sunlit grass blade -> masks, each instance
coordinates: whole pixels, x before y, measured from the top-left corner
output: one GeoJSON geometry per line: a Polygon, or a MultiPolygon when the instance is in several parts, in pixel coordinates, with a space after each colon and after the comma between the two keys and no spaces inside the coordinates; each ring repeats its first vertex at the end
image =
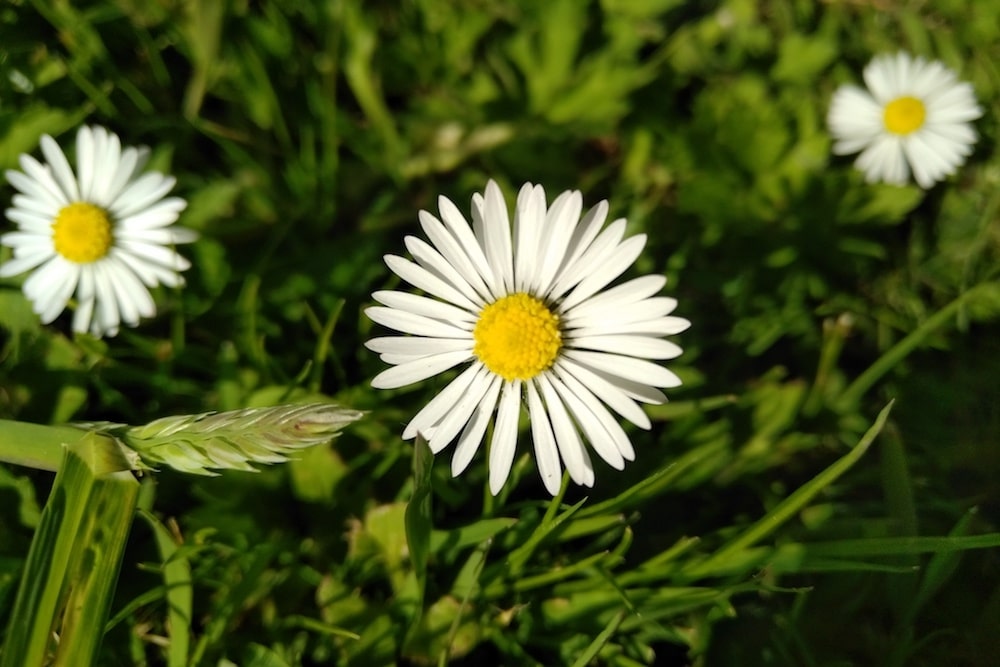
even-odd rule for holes
{"type": "Polygon", "coordinates": [[[742,552],[770,534],[802,508],[819,493],[854,465],[864,454],[881,431],[891,410],[891,401],[879,414],[872,425],[854,448],[807,483],[803,485],[763,517],[721,548],[706,560],[684,569],[685,575],[696,578],[712,574],[719,570],[732,571],[730,560],[738,559],[742,552]]]}
{"type": "Polygon", "coordinates": [[[811,544],[807,547],[811,555],[817,556],[846,558],[853,556],[863,557],[908,555],[930,553],[940,554],[964,551],[972,549],[993,548],[1000,546],[1000,533],[989,533],[979,535],[963,536],[963,535],[850,539],[811,544]]]}
{"type": "Polygon", "coordinates": [[[68,446],[31,547],[12,614],[2,658],[1,667],[34,667],[44,665],[86,666],[95,663],[119,572],[121,559],[137,502],[139,485],[117,443],[110,437],[92,433],[68,446]]]}
{"type": "MultiPolygon", "coordinates": [[[[511,576],[515,577],[519,575],[537,548],[554,532],[565,526],[567,521],[585,504],[586,498],[570,507],[558,516],[553,516],[554,512],[548,511],[542,521],[524,543],[512,552],[508,559],[508,565],[511,576]]],[[[559,505],[560,497],[556,496],[549,505],[549,510],[559,505]]]]}
{"type": "Polygon", "coordinates": [[[140,511],[138,515],[147,522],[153,531],[162,562],[169,637],[167,652],[167,667],[184,667],[189,664],[188,656],[191,637],[191,624],[193,616],[193,589],[190,563],[180,550],[173,536],[164,524],[151,514],[147,512],[140,511]]]}
{"type": "Polygon", "coordinates": [[[580,510],[578,518],[597,516],[609,513],[619,512],[633,505],[642,503],[657,495],[672,484],[713,456],[725,455],[725,442],[717,441],[705,446],[699,447],[683,455],[670,465],[651,474],[643,480],[614,497],[602,502],[590,505],[580,510]]]}
{"type": "Polygon", "coordinates": [[[578,657],[573,663],[573,667],[585,667],[591,663],[608,641],[618,629],[625,617],[626,612],[624,610],[612,617],[605,627],[594,639],[588,647],[578,657]]]}
{"type": "Polygon", "coordinates": [[[434,456],[423,436],[418,436],[415,441],[412,466],[414,481],[414,489],[410,500],[406,505],[404,520],[407,545],[413,570],[414,585],[407,588],[407,592],[412,592],[412,599],[405,600],[412,605],[410,618],[409,637],[412,638],[421,618],[427,572],[427,565],[432,534],[431,499],[432,486],[431,479],[434,456]]]}

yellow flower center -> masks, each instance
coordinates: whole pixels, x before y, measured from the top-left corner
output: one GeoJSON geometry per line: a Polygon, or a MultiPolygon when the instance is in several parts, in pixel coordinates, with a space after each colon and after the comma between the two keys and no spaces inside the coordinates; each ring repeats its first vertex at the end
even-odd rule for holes
{"type": "Polygon", "coordinates": [[[474,353],[489,370],[509,381],[516,379],[527,380],[539,374],[553,364],[562,346],[558,317],[539,299],[524,293],[516,293],[500,299],[484,308],[474,329],[474,353]]]}
{"type": "Polygon", "coordinates": [[[53,224],[52,236],[55,250],[68,260],[78,263],[88,263],[93,262],[105,256],[111,248],[113,240],[111,222],[107,213],[99,207],[86,202],[75,202],[62,208],[57,215],[53,224]]]}
{"type": "Polygon", "coordinates": [[[896,99],[887,104],[884,110],[884,123],[887,130],[895,134],[906,135],[920,128],[925,122],[926,110],[922,101],[913,97],[905,96],[896,99]]]}

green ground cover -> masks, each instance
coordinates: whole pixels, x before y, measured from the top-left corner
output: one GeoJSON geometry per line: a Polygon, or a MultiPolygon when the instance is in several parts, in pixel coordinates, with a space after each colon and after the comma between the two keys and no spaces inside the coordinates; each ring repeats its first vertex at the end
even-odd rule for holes
{"type": "MultiPolygon", "coordinates": [[[[0,418],[43,424],[102,420],[139,425],[164,416],[327,399],[368,413],[333,442],[261,472],[192,477],[168,470],[144,477],[101,652],[101,665],[795,665],[992,665],[1000,649],[1000,553],[995,548],[1000,512],[1000,164],[995,151],[1000,103],[1000,3],[967,1],[645,0],[468,2],[13,0],[0,4],[0,168],[11,169],[49,133],[68,150],[78,125],[98,124],[153,150],[151,166],[178,179],[173,193],[189,201],[178,222],[201,236],[178,250],[192,261],[185,288],[156,290],[157,316],[108,339],[72,334],[69,315],[42,326],[21,290],[22,277],[0,279],[0,418]],[[375,289],[406,289],[381,260],[386,253],[405,255],[404,235],[419,233],[416,214],[446,195],[463,210],[492,177],[511,199],[523,182],[542,183],[550,200],[563,190],[580,189],[587,207],[603,200],[649,241],[629,276],[661,273],[691,328],[676,338],[685,354],[667,364],[684,381],[665,405],[649,407],[650,431],[627,427],[638,457],[620,473],[597,460],[594,489],[570,486],[553,502],[537,477],[526,423],[510,480],[496,498],[489,493],[484,452],[461,477],[451,478],[449,450],[435,460],[400,436],[405,423],[445,385],[441,377],[387,392],[369,386],[385,365],[363,343],[384,331],[363,315],[375,289]],[[982,111],[975,151],[955,175],[931,188],[866,183],[849,158],[832,155],[825,114],[839,84],[856,82],[872,56],[900,50],[940,60],[973,86],[982,111]],[[877,437],[864,438],[890,400],[895,402],[877,437]]],[[[6,628],[31,539],[52,485],[52,473],[6,464],[0,467],[0,628],[6,628]]],[[[8,207],[14,191],[3,181],[0,205],[8,207]]]]}

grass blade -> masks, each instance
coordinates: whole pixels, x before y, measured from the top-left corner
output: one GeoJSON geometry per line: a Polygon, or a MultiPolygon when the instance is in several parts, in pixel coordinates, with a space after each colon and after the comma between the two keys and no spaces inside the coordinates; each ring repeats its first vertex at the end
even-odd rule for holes
{"type": "Polygon", "coordinates": [[[2,658],[1,667],[33,667],[45,665],[91,665],[96,661],[138,495],[139,486],[116,441],[108,436],[91,433],[66,448],[64,458],[31,546],[12,614],[2,658]],[[60,638],[57,646],[52,641],[54,635],[60,638]]]}
{"type": "Polygon", "coordinates": [[[721,568],[725,568],[727,562],[771,533],[800,510],[821,491],[833,482],[854,465],[864,454],[881,431],[891,410],[891,401],[879,414],[873,424],[853,449],[777,505],[774,509],[720,549],[705,561],[685,570],[685,574],[695,578],[711,574],[721,568]]]}

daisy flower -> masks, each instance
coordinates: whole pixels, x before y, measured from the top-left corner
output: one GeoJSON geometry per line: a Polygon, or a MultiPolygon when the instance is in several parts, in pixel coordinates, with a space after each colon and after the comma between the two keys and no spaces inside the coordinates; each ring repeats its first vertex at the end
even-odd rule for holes
{"type": "Polygon", "coordinates": [[[0,278],[32,271],[22,288],[43,323],[51,323],[66,307],[72,295],[77,297],[72,330],[114,337],[121,323],[135,327],[141,317],[152,317],[156,311],[149,289],[159,284],[173,287],[184,284],[179,272],[189,268],[189,262],[173,250],[174,245],[195,240],[195,232],[171,226],[187,203],[181,198],[164,196],[174,187],[175,178],[155,172],[141,173],[150,153],[147,147],[122,147],[119,137],[101,127],[80,127],[76,139],[76,173],[52,136],[42,136],[41,147],[47,165],[26,154],[20,156],[21,171],[7,170],[6,179],[18,191],[5,215],[18,229],[0,236],[0,243],[13,249],[13,258],[0,266],[0,278]]]}
{"type": "Polygon", "coordinates": [[[862,72],[868,90],[849,84],[841,86],[833,96],[828,116],[828,124],[835,141],[833,153],[843,155],[861,152],[855,163],[868,182],[884,182],[901,185],[908,181],[911,169],[917,184],[926,189],[954,172],[972,152],[978,136],[969,122],[983,115],[970,84],[959,81],[954,73],[938,61],[929,61],[903,53],[876,56],[862,72]]]}
{"type": "Polygon", "coordinates": [[[635,261],[645,244],[645,234],[622,240],[627,222],[621,218],[604,227],[609,205],[603,200],[582,216],[582,194],[565,191],[548,206],[542,186],[524,184],[517,198],[512,229],[503,195],[495,182],[489,181],[484,193],[472,196],[472,226],[448,198],[439,198],[440,219],[422,210],[418,221],[430,242],[411,236],[404,241],[414,260],[388,254],[384,259],[391,270],[427,295],[396,291],[376,291],[372,297],[382,305],[365,310],[372,321],[408,335],[373,338],[366,345],[392,366],[372,379],[375,388],[395,388],[414,383],[467,363],[467,367],[413,417],[402,434],[406,440],[422,434],[436,454],[458,438],[452,461],[453,476],[467,468],[493,421],[489,453],[489,487],[494,495],[504,486],[514,459],[522,404],[527,407],[537,467],[547,490],[554,495],[559,491],[563,464],[576,484],[593,486],[594,468],[584,441],[610,466],[620,470],[636,456],[629,438],[610,410],[643,429],[651,426],[639,403],[662,403],[666,398],[657,387],[677,387],[681,382],[673,372],[651,361],[677,357],[682,349],[661,337],[687,330],[689,321],[670,315],[677,303],[673,298],[653,296],[667,283],[663,275],[649,275],[605,289],[635,261]]]}

